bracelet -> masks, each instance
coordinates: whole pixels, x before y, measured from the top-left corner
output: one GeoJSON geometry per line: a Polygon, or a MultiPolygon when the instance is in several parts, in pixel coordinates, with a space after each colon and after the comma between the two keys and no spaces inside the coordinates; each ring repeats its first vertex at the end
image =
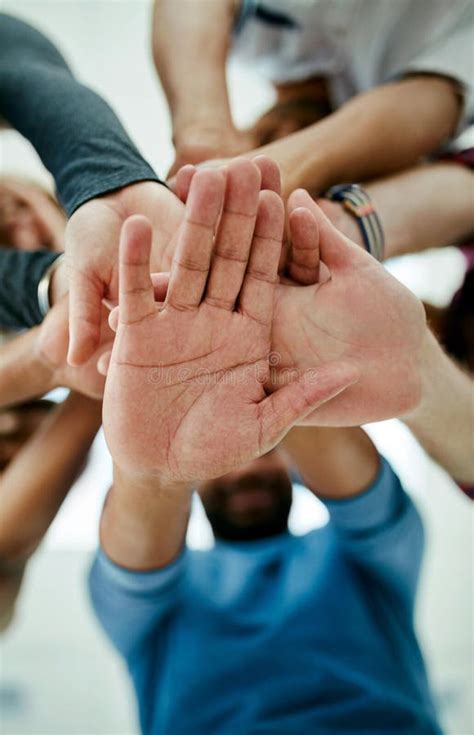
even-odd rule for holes
{"type": "Polygon", "coordinates": [[[64,258],[64,254],[60,254],[49,266],[44,273],[37,287],[37,297],[39,309],[42,317],[45,317],[51,307],[49,291],[52,276],[55,271],[64,258]]]}
{"type": "Polygon", "coordinates": [[[382,225],[373,203],[370,197],[362,187],[356,184],[340,184],[332,187],[323,195],[333,201],[340,202],[345,209],[355,217],[361,232],[365,249],[380,262],[384,259],[385,240],[382,225]]]}

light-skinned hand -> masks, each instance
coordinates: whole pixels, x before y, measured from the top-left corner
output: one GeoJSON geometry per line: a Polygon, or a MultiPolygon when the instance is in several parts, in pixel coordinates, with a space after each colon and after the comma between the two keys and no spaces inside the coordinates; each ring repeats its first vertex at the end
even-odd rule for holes
{"type": "Polygon", "coordinates": [[[296,421],[357,380],[357,372],[345,362],[299,375],[295,381],[268,396],[264,388],[270,374],[271,325],[284,219],[283,203],[275,192],[260,191],[261,177],[256,165],[239,159],[228,166],[226,178],[217,170],[200,171],[193,176],[186,208],[186,216],[179,233],[165,303],[157,304],[150,276],[151,225],[142,217],[133,217],[124,224],[121,237],[120,264],[119,321],[107,377],[104,399],[104,427],[108,445],[117,466],[129,475],[158,475],[168,481],[197,481],[219,476],[274,447],[296,421]]]}

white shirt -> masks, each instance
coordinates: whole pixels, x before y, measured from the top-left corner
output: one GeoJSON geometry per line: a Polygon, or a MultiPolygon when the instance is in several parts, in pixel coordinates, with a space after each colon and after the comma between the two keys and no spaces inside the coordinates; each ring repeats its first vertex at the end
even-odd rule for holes
{"type": "Polygon", "coordinates": [[[410,73],[425,72],[451,77],[458,82],[464,101],[460,130],[474,117],[474,0],[245,0],[235,36],[233,53],[238,60],[251,66],[271,82],[285,84],[316,76],[327,77],[333,105],[336,108],[355,95],[410,73]],[[294,25],[290,27],[273,22],[271,17],[274,13],[288,18],[294,25]]]}

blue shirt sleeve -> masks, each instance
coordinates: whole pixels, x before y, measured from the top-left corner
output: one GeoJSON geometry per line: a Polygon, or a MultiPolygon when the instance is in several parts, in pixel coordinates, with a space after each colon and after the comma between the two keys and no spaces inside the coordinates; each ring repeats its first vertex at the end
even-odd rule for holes
{"type": "Polygon", "coordinates": [[[159,181],[154,171],[139,153],[110,107],[102,98],[76,80],[58,49],[40,32],[16,18],[0,13],[0,116],[29,140],[55,180],[59,198],[68,215],[88,200],[135,182],[147,180],[159,181]]]}
{"type": "Polygon", "coordinates": [[[155,633],[158,625],[174,613],[179,604],[187,563],[187,552],[185,548],[176,560],[162,569],[142,572],[128,570],[113,563],[102,550],[98,551],[89,576],[89,589],[92,603],[98,618],[108,637],[127,660],[131,659],[138,648],[146,642],[148,637],[155,633]]]}
{"type": "Polygon", "coordinates": [[[331,525],[336,533],[345,554],[376,581],[396,596],[398,602],[413,610],[423,552],[424,540],[423,528],[420,517],[413,503],[402,487],[398,477],[385,459],[381,457],[381,465],[376,479],[366,491],[352,498],[336,501],[322,500],[328,508],[331,525]]]}

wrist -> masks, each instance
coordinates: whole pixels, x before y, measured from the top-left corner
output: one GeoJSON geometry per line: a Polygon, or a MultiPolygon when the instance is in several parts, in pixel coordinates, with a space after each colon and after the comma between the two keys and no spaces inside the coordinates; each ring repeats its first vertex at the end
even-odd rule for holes
{"type": "Polygon", "coordinates": [[[375,481],[380,467],[379,455],[372,441],[364,431],[357,427],[332,428],[326,427],[295,427],[287,435],[281,444],[292,462],[297,468],[308,488],[315,494],[326,499],[345,499],[361,494],[375,481]],[[349,466],[351,471],[347,472],[349,466]]]}
{"type": "Polygon", "coordinates": [[[198,117],[195,110],[179,113],[173,115],[173,143],[177,147],[186,143],[190,140],[194,142],[200,142],[200,137],[204,136],[207,138],[212,136],[216,138],[235,134],[236,132],[228,106],[209,105],[206,110],[206,114],[198,117]]]}
{"type": "Polygon", "coordinates": [[[415,407],[401,418],[408,426],[416,426],[424,424],[431,416],[437,412],[437,406],[440,401],[445,401],[446,397],[444,391],[440,392],[441,385],[440,380],[445,382],[451,373],[451,368],[455,369],[449,358],[445,355],[441,347],[432,333],[427,326],[423,342],[419,364],[420,390],[419,399],[415,407]]]}
{"type": "Polygon", "coordinates": [[[50,305],[52,306],[62,299],[68,291],[68,281],[66,271],[66,267],[64,258],[60,258],[60,261],[52,271],[49,283],[49,288],[48,292],[50,305]]]}
{"type": "Polygon", "coordinates": [[[324,153],[320,152],[308,156],[308,150],[313,151],[316,147],[313,139],[314,133],[313,126],[289,135],[284,139],[276,141],[245,154],[246,158],[252,158],[256,155],[265,155],[273,159],[280,166],[282,182],[282,194],[285,199],[296,189],[301,188],[307,190],[313,196],[321,195],[333,182],[329,164],[324,153]]]}
{"type": "Polygon", "coordinates": [[[161,474],[145,472],[122,467],[114,460],[114,491],[119,493],[123,491],[127,493],[131,490],[139,492],[139,491],[162,497],[163,495],[178,496],[192,496],[192,488],[188,483],[176,481],[161,474]]]}
{"type": "Polygon", "coordinates": [[[421,437],[434,431],[438,427],[445,432],[447,427],[453,422],[459,422],[459,414],[471,416],[471,407],[473,384],[472,377],[463,371],[443,350],[431,331],[427,328],[422,348],[419,369],[420,380],[421,384],[419,401],[411,411],[401,417],[404,422],[417,436],[421,437]]]}
{"type": "Polygon", "coordinates": [[[41,327],[35,327],[35,340],[32,352],[32,359],[30,360],[28,369],[31,376],[31,382],[38,386],[38,395],[43,395],[56,388],[59,384],[56,379],[56,371],[54,366],[47,358],[42,348],[41,337],[41,327]]]}

